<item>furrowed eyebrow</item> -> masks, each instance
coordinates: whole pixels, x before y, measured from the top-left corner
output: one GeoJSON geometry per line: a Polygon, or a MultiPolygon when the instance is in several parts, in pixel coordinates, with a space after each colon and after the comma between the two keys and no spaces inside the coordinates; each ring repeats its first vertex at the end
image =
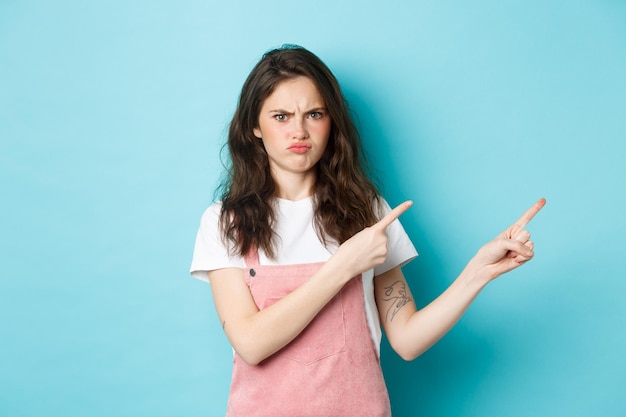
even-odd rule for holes
{"type": "MultiPolygon", "coordinates": [[[[281,108],[277,109],[269,110],[268,113],[275,113],[292,115],[295,113],[281,108]]],[[[327,108],[323,106],[319,106],[321,107],[315,107],[305,111],[304,113],[309,113],[319,111],[327,111],[327,108]]]]}

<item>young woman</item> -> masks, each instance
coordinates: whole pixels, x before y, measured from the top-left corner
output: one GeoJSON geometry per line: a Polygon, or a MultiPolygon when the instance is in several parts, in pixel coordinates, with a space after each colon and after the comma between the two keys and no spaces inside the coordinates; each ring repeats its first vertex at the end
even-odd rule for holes
{"type": "Polygon", "coordinates": [[[484,286],[490,281],[532,259],[533,245],[525,226],[546,202],[541,198],[518,221],[480,249],[449,288],[425,308],[418,311],[400,267],[418,255],[397,218],[413,204],[408,201],[391,210],[367,176],[360,140],[337,81],[322,60],[302,47],[286,46],[266,53],[244,82],[237,109],[230,125],[228,141],[231,162],[220,200],[204,212],[196,240],[191,272],[194,277],[210,281],[216,310],[235,353],[227,416],[388,416],[392,414],[379,360],[381,325],[393,349],[406,360],[412,360],[430,347],[454,325],[484,286]]]}

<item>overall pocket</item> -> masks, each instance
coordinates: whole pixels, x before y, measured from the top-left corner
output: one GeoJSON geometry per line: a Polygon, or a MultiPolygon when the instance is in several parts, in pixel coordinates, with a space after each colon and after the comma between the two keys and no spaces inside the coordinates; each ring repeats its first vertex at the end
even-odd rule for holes
{"type": "MultiPolygon", "coordinates": [[[[346,342],[346,334],[343,305],[342,292],[341,290],[318,314],[300,334],[287,345],[274,355],[298,362],[305,365],[309,365],[323,359],[337,354],[344,351],[346,342]]],[[[279,300],[281,298],[267,298],[264,308],[279,300]]]]}

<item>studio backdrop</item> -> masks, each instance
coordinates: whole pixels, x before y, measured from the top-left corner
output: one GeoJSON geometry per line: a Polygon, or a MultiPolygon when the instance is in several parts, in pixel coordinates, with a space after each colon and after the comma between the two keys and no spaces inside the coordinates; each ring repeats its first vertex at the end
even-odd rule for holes
{"type": "Polygon", "coordinates": [[[391,205],[411,198],[416,204],[400,218],[421,256],[403,268],[419,307],[423,307],[448,286],[479,247],[505,228],[540,196],[549,202],[528,227],[537,246],[534,261],[489,285],[455,328],[428,352],[409,364],[396,356],[384,339],[381,358],[395,417],[448,417],[625,416],[626,412],[625,194],[626,163],[626,2],[620,0],[476,1],[320,1],[316,2],[242,1],[1,1],[0,10],[0,416],[127,417],[224,416],[233,355],[213,308],[210,287],[187,274],[201,213],[212,202],[223,171],[221,148],[244,78],[265,51],[285,43],[301,44],[321,57],[338,77],[362,134],[372,168],[391,205]]]}

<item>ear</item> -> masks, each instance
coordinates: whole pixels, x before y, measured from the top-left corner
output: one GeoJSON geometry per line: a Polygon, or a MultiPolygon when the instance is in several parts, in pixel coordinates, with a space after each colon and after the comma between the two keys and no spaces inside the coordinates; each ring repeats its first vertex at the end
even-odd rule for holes
{"type": "Polygon", "coordinates": [[[260,139],[262,139],[262,137],[261,130],[257,127],[253,129],[253,132],[256,137],[260,139]]]}

